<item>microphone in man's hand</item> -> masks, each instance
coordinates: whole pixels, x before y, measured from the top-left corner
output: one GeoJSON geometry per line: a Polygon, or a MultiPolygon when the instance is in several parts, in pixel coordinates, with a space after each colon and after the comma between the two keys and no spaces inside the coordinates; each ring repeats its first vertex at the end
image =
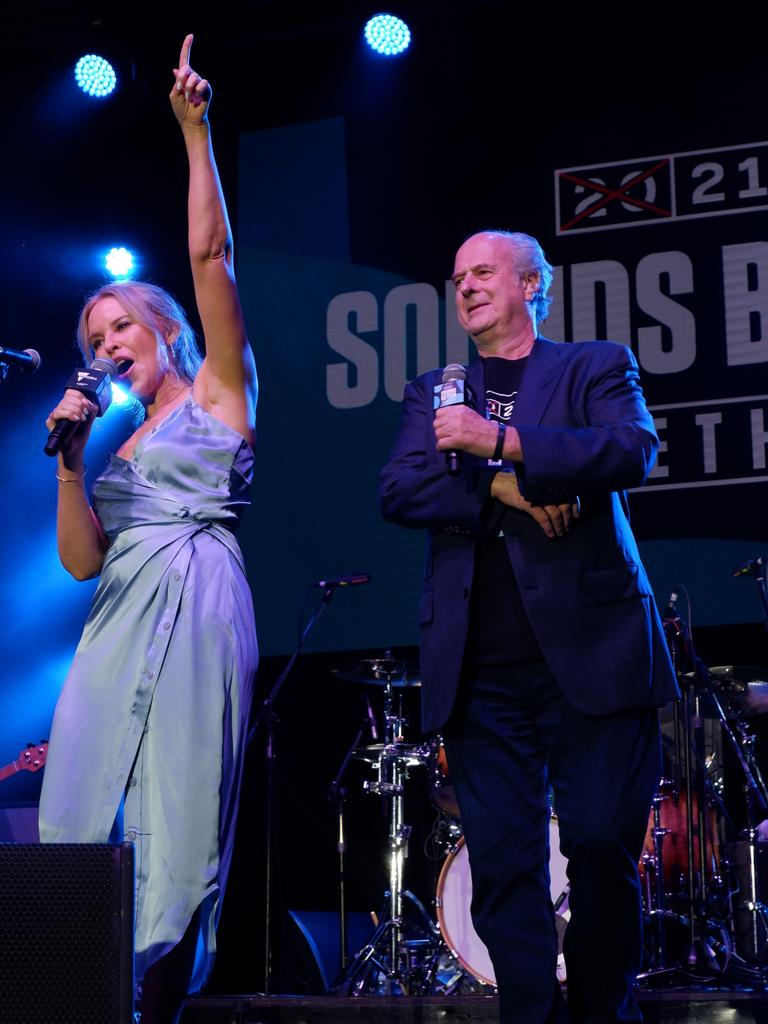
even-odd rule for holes
{"type": "MultiPolygon", "coordinates": [[[[469,404],[468,387],[466,383],[467,373],[466,367],[460,364],[452,363],[443,368],[441,384],[434,386],[434,409],[462,404],[469,404]]],[[[457,450],[450,450],[445,453],[449,475],[458,475],[461,471],[462,453],[457,450]]]]}
{"type": "Polygon", "coordinates": [[[14,365],[21,369],[35,372],[41,364],[41,358],[38,352],[32,348],[20,351],[0,346],[0,364],[14,365]]]}
{"type": "MultiPolygon", "coordinates": [[[[93,360],[89,368],[75,370],[64,388],[79,391],[98,406],[96,415],[101,416],[107,411],[112,399],[111,381],[118,376],[118,366],[111,358],[98,358],[93,360]]],[[[56,455],[82,423],[66,419],[62,419],[57,421],[50,433],[44,449],[45,453],[50,456],[56,455]]]]}

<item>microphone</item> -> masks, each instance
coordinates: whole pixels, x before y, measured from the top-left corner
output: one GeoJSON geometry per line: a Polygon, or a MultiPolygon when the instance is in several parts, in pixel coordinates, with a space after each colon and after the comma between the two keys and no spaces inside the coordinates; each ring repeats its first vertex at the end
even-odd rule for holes
{"type": "MultiPolygon", "coordinates": [[[[461,404],[468,404],[469,392],[466,384],[467,372],[466,367],[460,364],[452,363],[443,368],[441,384],[434,386],[434,409],[461,404]]],[[[445,453],[449,475],[456,476],[461,472],[462,452],[454,450],[450,450],[445,453]]]]}
{"type": "Polygon", "coordinates": [[[663,619],[673,619],[677,618],[677,609],[676,605],[679,597],[679,592],[682,588],[678,585],[674,584],[669,596],[667,606],[664,612],[663,619]]]}
{"type": "Polygon", "coordinates": [[[5,363],[17,366],[23,370],[36,371],[41,364],[41,358],[38,352],[32,348],[20,351],[0,346],[0,363],[5,363]]]}
{"type": "Polygon", "coordinates": [[[759,577],[764,576],[765,556],[759,556],[754,559],[751,559],[737,567],[731,575],[735,578],[747,576],[755,576],[759,577]]]}
{"type": "MultiPolygon", "coordinates": [[[[115,361],[109,358],[98,358],[93,360],[89,368],[75,370],[66,384],[66,389],[78,390],[98,406],[97,416],[102,416],[107,410],[112,401],[111,378],[117,376],[118,370],[115,361]]],[[[57,421],[50,433],[44,448],[45,453],[50,456],[56,455],[64,444],[82,423],[62,418],[57,421]]]]}
{"type": "Polygon", "coordinates": [[[375,715],[371,704],[370,697],[366,694],[366,711],[372,742],[377,743],[379,738],[375,715]]]}
{"type": "Polygon", "coordinates": [[[313,586],[324,589],[367,584],[371,578],[369,574],[365,573],[355,573],[338,576],[337,578],[318,580],[313,586]]]}

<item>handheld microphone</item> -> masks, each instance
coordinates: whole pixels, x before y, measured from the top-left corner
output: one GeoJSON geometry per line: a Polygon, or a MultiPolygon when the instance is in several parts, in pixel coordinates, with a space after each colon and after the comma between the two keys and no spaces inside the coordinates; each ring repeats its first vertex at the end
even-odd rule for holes
{"type": "MultiPolygon", "coordinates": [[[[66,389],[78,390],[98,406],[97,416],[102,416],[107,410],[112,401],[111,378],[116,377],[119,372],[115,361],[109,358],[98,358],[93,360],[89,368],[75,370],[66,385],[66,389]]],[[[50,456],[55,456],[81,424],[77,421],[62,419],[57,421],[50,433],[44,448],[45,453],[50,456]]]]}
{"type": "Polygon", "coordinates": [[[0,363],[4,363],[17,366],[21,369],[35,372],[41,364],[41,358],[38,352],[32,348],[20,351],[0,346],[0,363]]]}
{"type": "Polygon", "coordinates": [[[338,576],[337,578],[319,580],[313,586],[324,589],[367,584],[371,578],[369,574],[365,573],[355,573],[338,576]]]}
{"type": "MultiPolygon", "coordinates": [[[[466,384],[467,372],[466,367],[460,364],[452,363],[443,368],[441,384],[434,386],[434,409],[461,404],[468,404],[469,392],[466,384]]],[[[449,475],[455,476],[461,472],[462,452],[455,450],[450,450],[445,453],[449,475]]]]}
{"type": "Polygon", "coordinates": [[[751,559],[737,567],[731,575],[735,578],[747,576],[755,576],[759,577],[764,576],[765,556],[757,556],[755,559],[751,559]]]}

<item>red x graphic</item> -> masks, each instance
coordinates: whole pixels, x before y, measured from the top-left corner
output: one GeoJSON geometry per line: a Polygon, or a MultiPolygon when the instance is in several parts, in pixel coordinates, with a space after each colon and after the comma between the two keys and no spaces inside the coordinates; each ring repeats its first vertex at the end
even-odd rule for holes
{"type": "Polygon", "coordinates": [[[604,194],[604,198],[585,209],[570,221],[561,226],[561,230],[566,231],[580,221],[590,216],[614,200],[619,200],[655,213],[663,217],[668,217],[672,215],[671,211],[657,206],[639,198],[627,195],[627,191],[669,164],[668,160],[664,159],[637,175],[618,189],[612,189],[589,180],[565,172],[561,173],[562,178],[604,194]]]}

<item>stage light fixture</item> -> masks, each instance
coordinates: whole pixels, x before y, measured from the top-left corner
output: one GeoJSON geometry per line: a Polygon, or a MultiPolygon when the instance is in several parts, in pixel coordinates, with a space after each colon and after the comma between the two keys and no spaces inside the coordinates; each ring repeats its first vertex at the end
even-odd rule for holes
{"type": "Polygon", "coordinates": [[[75,66],[75,78],[78,85],[87,95],[97,98],[101,98],[111,93],[116,85],[116,75],[112,65],[104,58],[92,53],[80,57],[75,66]]]}
{"type": "Polygon", "coordinates": [[[132,253],[124,247],[113,247],[108,253],[105,260],[106,268],[111,275],[116,278],[123,277],[128,277],[134,269],[134,259],[132,253]]]}
{"type": "Polygon", "coordinates": [[[395,56],[400,54],[410,45],[411,33],[406,23],[396,16],[384,13],[380,13],[369,19],[365,26],[364,33],[367,44],[377,53],[383,56],[395,56]]]}

